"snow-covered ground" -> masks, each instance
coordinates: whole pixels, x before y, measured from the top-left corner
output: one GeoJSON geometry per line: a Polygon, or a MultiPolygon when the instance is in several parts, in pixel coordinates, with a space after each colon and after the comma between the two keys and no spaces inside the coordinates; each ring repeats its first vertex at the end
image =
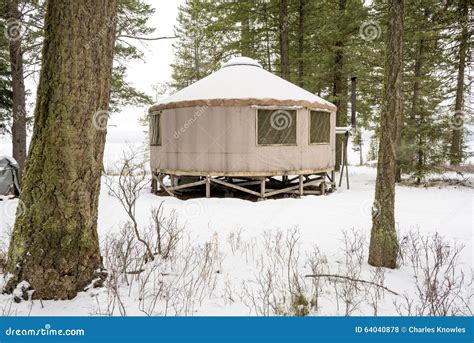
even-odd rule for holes
{"type": "MultiPolygon", "coordinates": [[[[253,202],[235,198],[203,198],[186,200],[152,195],[147,188],[142,193],[137,204],[137,216],[141,232],[150,234],[150,211],[163,203],[164,217],[171,218],[175,212],[179,227],[183,227],[182,238],[171,258],[164,260],[159,258],[142,266],[143,258],[143,248],[135,240],[133,248],[142,249],[128,267],[127,272],[139,270],[138,274],[112,276],[103,288],[90,289],[69,301],[37,301],[14,304],[10,295],[0,295],[0,314],[9,315],[152,315],[239,315],[294,314],[307,307],[311,315],[344,315],[348,309],[351,315],[373,315],[375,301],[378,315],[398,315],[394,302],[403,307],[405,294],[409,300],[417,298],[415,279],[409,251],[404,253],[405,259],[398,270],[386,270],[382,276],[366,263],[370,233],[376,169],[369,167],[350,167],[351,190],[342,187],[328,196],[309,196],[253,202]],[[381,284],[400,295],[397,296],[387,291],[375,298],[377,288],[361,283],[349,283],[321,277],[319,284],[304,275],[314,273],[313,267],[316,271],[362,279],[381,284]],[[297,292],[304,295],[306,300],[299,301],[295,308],[291,299],[297,292]],[[111,284],[116,279],[117,287],[111,284]],[[357,242],[362,242],[361,250],[357,242]]],[[[427,188],[419,187],[396,186],[396,218],[400,239],[415,231],[425,237],[438,233],[451,250],[457,245],[464,245],[456,265],[457,271],[465,273],[464,299],[469,302],[472,289],[469,285],[474,258],[473,245],[474,188],[448,186],[427,188]]],[[[140,148],[145,140],[144,129],[135,120],[143,115],[142,111],[131,110],[111,119],[107,139],[105,158],[106,170],[114,165],[129,144],[140,148]]],[[[109,195],[103,179],[100,202],[98,227],[103,255],[114,256],[106,252],[122,238],[120,231],[128,219],[117,200],[109,195]]],[[[19,200],[0,201],[0,247],[6,247],[19,200]]],[[[10,146],[7,138],[0,140],[0,154],[9,154],[10,146]]],[[[105,257],[105,262],[111,271],[121,263],[105,257]]],[[[352,162],[357,163],[358,155],[350,149],[352,162]]]]}
{"type": "MultiPolygon", "coordinates": [[[[342,188],[327,196],[311,196],[255,202],[232,198],[220,199],[193,199],[185,201],[168,197],[158,197],[145,190],[138,201],[137,216],[143,229],[149,224],[150,210],[164,201],[164,212],[168,217],[174,209],[184,229],[180,255],[197,248],[193,256],[177,258],[174,265],[168,261],[154,261],[145,267],[150,273],[152,281],[137,280],[129,287],[124,280],[118,290],[127,315],[171,315],[175,314],[198,315],[238,315],[261,314],[253,307],[250,294],[257,298],[261,296],[262,276],[269,267],[275,269],[275,275],[288,264],[285,260],[281,264],[268,262],[269,250],[285,249],[288,233],[298,232],[299,237],[296,247],[300,254],[301,274],[312,272],[305,262],[316,245],[320,250],[319,261],[332,273],[346,275],[347,271],[344,250],[343,232],[353,229],[365,237],[365,250],[360,278],[370,280],[372,267],[367,265],[367,247],[371,224],[371,210],[374,191],[375,169],[367,167],[354,167],[350,169],[351,189],[342,188]],[[166,305],[166,296],[160,296],[155,307],[150,306],[153,291],[167,274],[179,273],[184,263],[194,263],[193,258],[199,259],[196,268],[201,268],[202,257],[213,255],[206,286],[197,286],[195,299],[189,301],[185,288],[188,283],[177,279],[177,288],[169,296],[182,301],[166,305]],[[142,284],[146,285],[147,293],[139,290],[142,284]],[[202,256],[199,247],[208,251],[202,256]],[[280,244],[278,232],[282,233],[280,244]],[[192,304],[185,306],[186,300],[192,304]]],[[[397,190],[396,217],[401,237],[411,230],[418,230],[423,236],[438,232],[447,242],[465,245],[460,257],[460,267],[469,277],[474,257],[472,252],[474,200],[474,190],[464,187],[418,188],[399,186],[397,190]]],[[[102,288],[89,290],[69,301],[38,301],[11,304],[11,296],[0,295],[0,307],[8,315],[77,315],[106,314],[111,302],[110,290],[102,288]]],[[[99,234],[104,248],[107,235],[118,236],[119,228],[127,219],[117,200],[109,196],[104,185],[100,198],[99,234]]],[[[405,265],[395,270],[386,270],[384,285],[397,293],[414,295],[413,268],[405,265]]],[[[327,282],[320,292],[319,309],[310,313],[318,315],[344,315],[346,306],[335,295],[336,289],[332,282],[327,282]]],[[[13,214],[18,200],[0,201],[0,228],[4,245],[14,221],[13,214]]],[[[378,307],[378,315],[396,315],[393,300],[402,298],[386,292],[378,307]]],[[[363,298],[352,314],[372,315],[374,311],[363,298]]],[[[117,304],[113,314],[120,315],[117,304]]]]}

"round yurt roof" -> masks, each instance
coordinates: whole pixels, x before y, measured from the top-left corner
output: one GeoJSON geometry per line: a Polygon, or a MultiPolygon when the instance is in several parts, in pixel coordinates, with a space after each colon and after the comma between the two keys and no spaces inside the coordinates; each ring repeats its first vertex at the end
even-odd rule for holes
{"type": "Polygon", "coordinates": [[[164,109],[199,106],[244,106],[249,105],[272,106],[302,106],[315,109],[336,110],[335,105],[267,71],[256,61],[247,57],[234,57],[222,65],[221,69],[166,98],[161,100],[150,108],[150,112],[164,109]]]}

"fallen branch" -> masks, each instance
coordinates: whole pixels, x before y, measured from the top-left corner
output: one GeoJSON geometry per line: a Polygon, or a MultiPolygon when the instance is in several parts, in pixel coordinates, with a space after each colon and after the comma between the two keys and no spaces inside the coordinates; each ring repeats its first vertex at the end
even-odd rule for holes
{"type": "Polygon", "coordinates": [[[310,275],[305,275],[305,277],[320,278],[318,277],[336,278],[348,280],[350,281],[363,283],[372,285],[383,289],[397,296],[399,296],[399,294],[392,290],[384,286],[370,281],[358,279],[351,278],[351,277],[333,274],[308,274],[310,275]]]}
{"type": "Polygon", "coordinates": [[[135,275],[141,274],[141,273],[145,271],[145,269],[138,269],[140,270],[126,271],[126,274],[135,275]]]}

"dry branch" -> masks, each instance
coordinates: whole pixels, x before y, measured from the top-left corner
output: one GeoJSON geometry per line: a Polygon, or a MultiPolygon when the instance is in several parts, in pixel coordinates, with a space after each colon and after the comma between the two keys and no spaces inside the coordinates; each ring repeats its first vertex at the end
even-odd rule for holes
{"type": "Polygon", "coordinates": [[[399,294],[392,290],[382,285],[369,281],[360,279],[356,279],[346,276],[339,275],[335,274],[308,274],[310,275],[305,275],[305,277],[317,278],[322,277],[332,278],[336,278],[348,280],[354,282],[358,282],[372,285],[383,289],[397,296],[399,296],[399,294]]]}

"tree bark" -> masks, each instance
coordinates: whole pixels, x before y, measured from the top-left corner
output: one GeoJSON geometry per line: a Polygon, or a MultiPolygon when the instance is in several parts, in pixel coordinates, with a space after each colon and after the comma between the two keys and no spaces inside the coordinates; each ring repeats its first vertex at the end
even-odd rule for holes
{"type": "Polygon", "coordinates": [[[379,267],[395,268],[399,247],[396,233],[394,212],[395,200],[395,183],[398,142],[403,114],[402,80],[403,68],[403,39],[404,17],[404,0],[389,0],[388,25],[386,49],[385,74],[384,103],[381,119],[381,129],[376,184],[371,236],[368,264],[379,267]]]}
{"type": "MultiPolygon", "coordinates": [[[[341,25],[338,25],[339,37],[335,44],[334,76],[333,81],[333,93],[334,101],[333,101],[337,108],[336,115],[336,126],[344,126],[347,121],[347,102],[346,98],[348,89],[347,86],[347,78],[344,74],[344,48],[345,44],[342,38],[343,36],[343,29],[341,25]]],[[[342,162],[341,158],[342,148],[344,138],[343,135],[336,135],[336,155],[335,168],[339,169],[342,162]]],[[[346,8],[346,0],[339,0],[338,10],[341,18],[344,16],[346,8]]]]}
{"type": "Polygon", "coordinates": [[[265,39],[266,55],[267,70],[272,73],[271,47],[270,40],[269,28],[268,19],[268,13],[269,15],[267,4],[266,2],[263,2],[264,20],[265,39]]]}
{"type": "Polygon", "coordinates": [[[298,15],[298,48],[297,71],[297,83],[300,87],[304,88],[304,51],[305,47],[304,43],[305,33],[305,8],[308,0],[299,0],[298,15]]]}
{"type": "Polygon", "coordinates": [[[248,0],[240,0],[241,29],[240,48],[242,56],[253,57],[254,53],[252,41],[251,31],[250,24],[250,5],[248,0]]]}
{"type": "Polygon", "coordinates": [[[117,4],[117,0],[84,0],[78,1],[48,0],[45,21],[45,37],[42,56],[42,64],[35,111],[35,120],[29,156],[24,173],[22,194],[8,254],[7,270],[12,275],[4,290],[11,293],[19,282],[27,281],[33,290],[33,298],[48,299],[71,299],[100,274],[98,270],[102,267],[97,230],[98,203],[107,118],[101,111],[107,111],[109,103],[117,4]]]}
{"type": "MultiPolygon", "coordinates": [[[[18,162],[20,170],[20,180],[25,163],[27,154],[26,139],[26,97],[24,81],[23,62],[23,53],[21,45],[21,36],[17,39],[11,39],[9,43],[9,51],[12,85],[12,154],[14,159],[18,162]]],[[[8,13],[10,19],[21,21],[22,15],[18,8],[18,5],[16,1],[10,1],[8,13]]]]}
{"type": "Polygon", "coordinates": [[[464,83],[466,60],[470,34],[468,27],[469,15],[468,0],[460,0],[459,6],[460,20],[462,26],[460,39],[459,40],[459,50],[458,69],[456,90],[455,109],[454,115],[452,121],[453,127],[450,151],[450,163],[453,165],[459,165],[463,158],[463,124],[464,87],[464,83]]]}
{"type": "Polygon", "coordinates": [[[288,32],[289,28],[288,7],[287,0],[279,0],[279,29],[280,51],[280,60],[282,77],[288,81],[290,77],[289,56],[289,39],[288,32]]]}
{"type": "MultiPolygon", "coordinates": [[[[412,103],[411,114],[414,120],[413,122],[414,124],[418,117],[419,126],[418,127],[423,130],[424,117],[423,110],[420,105],[420,91],[422,80],[422,70],[425,40],[420,39],[415,64],[415,75],[413,95],[412,103]]],[[[418,174],[417,179],[417,183],[420,184],[421,183],[421,179],[419,171],[423,168],[424,162],[423,139],[423,133],[418,131],[418,140],[417,161],[418,174]]]]}

